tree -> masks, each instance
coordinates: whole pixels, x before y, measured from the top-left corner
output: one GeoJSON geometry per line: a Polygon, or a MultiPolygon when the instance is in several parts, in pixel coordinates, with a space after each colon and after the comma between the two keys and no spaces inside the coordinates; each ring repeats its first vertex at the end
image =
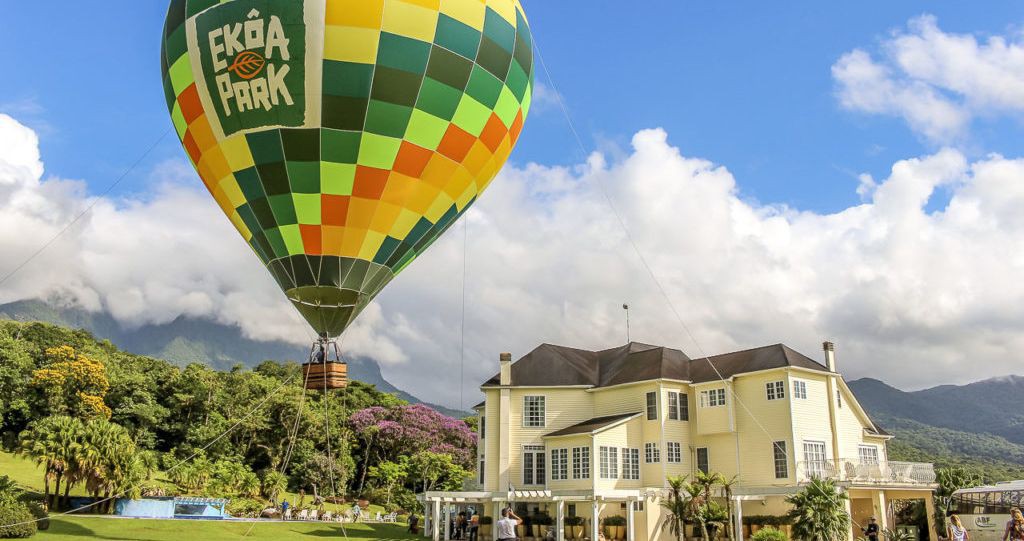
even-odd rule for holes
{"type": "Polygon", "coordinates": [[[413,455],[409,460],[409,467],[410,473],[418,478],[424,492],[439,490],[459,490],[464,479],[470,476],[470,472],[454,462],[451,455],[427,451],[422,451],[413,455]]]}
{"type": "Polygon", "coordinates": [[[733,477],[726,479],[723,475],[720,483],[726,503],[726,513],[728,518],[726,528],[729,540],[731,541],[735,539],[735,533],[733,526],[733,511],[732,504],[733,490],[739,481],[739,475],[734,475],[733,477]]]}
{"type": "Polygon", "coordinates": [[[371,467],[369,475],[373,479],[386,491],[386,500],[385,507],[390,507],[392,492],[396,485],[402,484],[409,475],[408,466],[408,460],[404,458],[398,462],[394,462],[386,461],[376,466],[371,467]]]}
{"type": "Polygon", "coordinates": [[[946,531],[945,520],[951,505],[953,493],[958,490],[983,485],[982,475],[976,470],[961,466],[941,468],[936,470],[936,480],[939,486],[934,494],[936,530],[940,532],[946,531]]]}
{"type": "Polygon", "coordinates": [[[786,498],[786,502],[794,507],[788,515],[793,521],[793,535],[798,539],[809,541],[839,541],[847,537],[850,527],[850,517],[846,511],[847,494],[840,492],[833,480],[814,478],[801,491],[786,498]]]}
{"type": "Polygon", "coordinates": [[[669,487],[669,495],[667,499],[663,499],[660,504],[667,514],[667,519],[662,525],[662,529],[668,528],[671,534],[675,536],[678,541],[683,541],[685,537],[685,525],[691,514],[690,504],[693,497],[690,490],[692,486],[686,480],[685,476],[669,476],[667,479],[669,487]]]}
{"type": "Polygon", "coordinates": [[[277,471],[270,471],[264,474],[262,481],[262,495],[272,502],[276,502],[279,495],[287,490],[288,484],[287,478],[281,473],[277,471]]]}
{"type": "MultiPolygon", "coordinates": [[[[58,498],[62,482],[73,473],[80,450],[80,442],[84,427],[79,420],[65,416],[56,416],[43,419],[21,434],[19,449],[20,454],[33,460],[44,467],[44,497],[52,508],[60,507],[58,498]],[[50,497],[50,480],[54,480],[53,498],[50,497]]],[[[64,485],[70,485],[70,478],[64,485]]]]}
{"type": "Polygon", "coordinates": [[[40,389],[46,397],[47,403],[51,413],[74,416],[86,420],[96,418],[109,419],[112,412],[105,404],[104,397],[109,389],[109,384],[104,363],[77,352],[70,345],[46,349],[48,365],[32,372],[32,385],[40,389]]]}

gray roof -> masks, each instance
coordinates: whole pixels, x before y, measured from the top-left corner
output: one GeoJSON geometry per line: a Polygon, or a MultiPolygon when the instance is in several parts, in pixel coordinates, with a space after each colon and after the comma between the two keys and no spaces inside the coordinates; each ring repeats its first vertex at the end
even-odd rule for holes
{"type": "Polygon", "coordinates": [[[544,437],[565,436],[579,434],[589,434],[595,431],[632,417],[640,415],[640,412],[634,413],[620,414],[594,418],[559,430],[545,435],[544,437]]]}
{"type": "MultiPolygon", "coordinates": [[[[658,379],[671,379],[702,383],[730,377],[739,374],[789,366],[805,368],[825,372],[829,371],[825,366],[783,345],[779,344],[692,360],[678,349],[650,345],[633,342],[621,347],[600,351],[590,351],[548,344],[542,345],[512,364],[511,377],[513,386],[578,386],[601,387],[658,379]]],[[[484,383],[484,387],[499,385],[499,374],[484,383]]]]}

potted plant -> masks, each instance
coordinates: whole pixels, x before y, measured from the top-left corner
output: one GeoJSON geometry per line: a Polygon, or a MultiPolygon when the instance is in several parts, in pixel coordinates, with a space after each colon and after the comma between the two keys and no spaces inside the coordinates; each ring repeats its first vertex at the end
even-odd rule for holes
{"type": "Polygon", "coordinates": [[[516,533],[518,539],[524,539],[532,536],[532,531],[528,530],[527,522],[524,520],[522,524],[520,524],[515,527],[516,533]]]}
{"type": "Polygon", "coordinates": [[[566,537],[570,539],[582,539],[584,535],[584,521],[583,517],[577,516],[572,516],[565,518],[566,532],[566,537]]]}
{"type": "Polygon", "coordinates": [[[610,539],[625,539],[625,534],[626,518],[619,515],[612,515],[604,518],[602,523],[605,528],[605,534],[610,539]]]}
{"type": "Polygon", "coordinates": [[[552,517],[547,512],[539,512],[531,518],[531,522],[534,528],[535,537],[544,538],[547,536],[548,531],[553,523],[552,517]]]}
{"type": "Polygon", "coordinates": [[[488,516],[481,516],[479,520],[479,533],[482,538],[488,540],[491,538],[493,525],[493,518],[488,516]]]}

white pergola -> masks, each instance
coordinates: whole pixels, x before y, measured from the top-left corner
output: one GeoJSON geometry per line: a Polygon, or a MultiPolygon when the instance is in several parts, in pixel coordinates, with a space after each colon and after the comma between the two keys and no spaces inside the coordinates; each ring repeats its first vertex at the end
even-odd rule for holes
{"type": "Polygon", "coordinates": [[[500,517],[500,511],[509,504],[523,502],[554,504],[556,511],[555,521],[556,541],[565,541],[564,526],[566,503],[590,503],[592,508],[591,523],[591,533],[600,531],[599,517],[600,505],[609,502],[626,502],[627,534],[627,541],[634,541],[634,522],[635,502],[643,500],[644,494],[642,490],[611,490],[595,492],[587,490],[570,491],[524,490],[522,491],[494,492],[429,492],[416,496],[424,505],[424,537],[430,537],[434,541],[450,541],[450,529],[437,518],[447,516],[442,507],[479,504],[481,509],[490,504],[492,511],[491,515],[496,522],[500,517]]]}

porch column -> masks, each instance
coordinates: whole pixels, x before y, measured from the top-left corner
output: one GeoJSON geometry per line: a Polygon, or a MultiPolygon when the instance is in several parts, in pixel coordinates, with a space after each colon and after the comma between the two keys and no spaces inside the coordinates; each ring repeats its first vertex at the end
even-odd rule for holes
{"type": "Polygon", "coordinates": [[[627,501],[627,514],[626,541],[635,541],[635,525],[634,516],[636,504],[634,499],[629,498],[627,501]]]}
{"type": "MultiPolygon", "coordinates": [[[[847,541],[855,541],[855,530],[857,527],[853,522],[852,499],[848,497],[844,501],[845,512],[851,519],[851,523],[847,533],[847,541]]],[[[884,537],[883,535],[879,535],[880,538],[884,537]]],[[[849,492],[846,493],[849,495],[849,492]]]]}
{"type": "Polygon", "coordinates": [[[925,505],[929,531],[930,540],[935,541],[939,539],[939,532],[937,531],[936,522],[934,499],[931,493],[928,493],[925,497],[925,505]]]}
{"type": "Polygon", "coordinates": [[[884,490],[878,490],[876,498],[877,518],[881,530],[884,531],[890,528],[888,517],[888,509],[887,502],[884,490]]]}
{"type": "Polygon", "coordinates": [[[599,522],[599,504],[596,498],[592,503],[592,510],[591,531],[590,540],[597,541],[599,538],[600,527],[599,522]]]}
{"type": "Polygon", "coordinates": [[[734,503],[735,514],[734,527],[734,538],[738,541],[744,541],[743,532],[743,522],[742,501],[739,496],[734,496],[734,503]]]}
{"type": "Polygon", "coordinates": [[[564,541],[564,519],[565,503],[562,499],[556,502],[556,541],[564,541]]]}
{"type": "Polygon", "coordinates": [[[431,526],[432,522],[431,515],[431,507],[429,502],[424,497],[423,508],[423,537],[430,537],[431,533],[431,526]]]}
{"type": "Polygon", "coordinates": [[[433,541],[440,541],[440,535],[439,526],[441,511],[441,501],[438,499],[433,502],[433,508],[431,520],[431,529],[433,541]]]}
{"type": "Polygon", "coordinates": [[[444,541],[450,541],[451,537],[450,517],[451,515],[451,504],[447,504],[442,507],[442,514],[440,524],[442,529],[444,533],[443,537],[444,541]]]}

